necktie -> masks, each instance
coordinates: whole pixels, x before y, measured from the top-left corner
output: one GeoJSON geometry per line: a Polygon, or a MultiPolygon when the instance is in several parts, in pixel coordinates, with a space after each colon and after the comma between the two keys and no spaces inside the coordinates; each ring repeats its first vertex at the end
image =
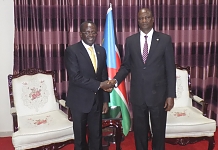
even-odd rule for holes
{"type": "Polygon", "coordinates": [[[149,36],[145,36],[145,42],[143,50],[142,59],[143,57],[143,59],[144,64],[146,60],[148,55],[148,50],[147,37],[149,36]]]}
{"type": "Polygon", "coordinates": [[[97,71],[97,66],[96,59],[94,53],[93,47],[89,47],[88,49],[89,49],[91,53],[90,57],[94,68],[95,72],[97,71]]]}

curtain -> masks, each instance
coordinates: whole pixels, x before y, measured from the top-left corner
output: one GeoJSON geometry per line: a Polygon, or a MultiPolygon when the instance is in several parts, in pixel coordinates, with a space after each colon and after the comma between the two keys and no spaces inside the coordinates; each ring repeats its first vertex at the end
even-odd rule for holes
{"type": "MultiPolygon", "coordinates": [[[[209,106],[209,117],[218,120],[218,47],[218,0],[197,0],[195,1],[181,0],[93,0],[14,0],[15,31],[14,48],[14,74],[24,69],[31,68],[38,68],[46,70],[52,70],[56,71],[56,84],[59,97],[65,99],[68,85],[68,79],[66,70],[64,64],[64,51],[68,45],[74,44],[80,40],[79,33],[79,26],[83,21],[88,20],[95,22],[98,28],[98,36],[96,43],[101,45],[102,41],[107,10],[109,7],[109,3],[112,3],[114,22],[118,45],[118,47],[122,58],[124,54],[124,45],[126,37],[138,32],[137,13],[140,8],[147,7],[151,9],[155,18],[154,29],[165,33],[171,35],[175,52],[175,59],[176,63],[182,66],[191,66],[191,80],[193,93],[205,99],[209,106]]],[[[128,76],[126,80],[127,88],[127,93],[129,93],[129,88],[130,77],[128,76]]]]}

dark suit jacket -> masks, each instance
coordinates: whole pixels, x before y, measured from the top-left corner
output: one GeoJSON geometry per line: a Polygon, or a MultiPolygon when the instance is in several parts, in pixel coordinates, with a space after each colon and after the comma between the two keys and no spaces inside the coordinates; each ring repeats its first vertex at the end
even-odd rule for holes
{"type": "Polygon", "coordinates": [[[101,89],[98,90],[101,81],[104,81],[108,79],[108,76],[106,62],[106,53],[104,48],[98,45],[94,45],[97,57],[98,62],[97,67],[97,72],[95,73],[91,60],[87,51],[81,41],[77,43],[68,47],[65,51],[65,64],[68,72],[69,80],[69,84],[66,101],[68,106],[72,109],[75,109],[85,113],[88,113],[91,109],[95,101],[93,100],[97,99],[97,103],[98,101],[100,107],[102,107],[102,103],[105,102],[109,102],[109,94],[101,89]]]}
{"type": "Polygon", "coordinates": [[[145,103],[149,106],[153,106],[161,104],[165,104],[164,103],[167,97],[176,97],[176,71],[175,66],[174,53],[170,36],[159,32],[154,31],[151,44],[150,50],[145,64],[143,63],[140,46],[140,33],[135,34],[131,36],[126,39],[124,60],[122,64],[120,69],[114,78],[120,83],[126,76],[131,70],[131,77],[130,98],[130,102],[137,105],[141,105],[145,103]]]}

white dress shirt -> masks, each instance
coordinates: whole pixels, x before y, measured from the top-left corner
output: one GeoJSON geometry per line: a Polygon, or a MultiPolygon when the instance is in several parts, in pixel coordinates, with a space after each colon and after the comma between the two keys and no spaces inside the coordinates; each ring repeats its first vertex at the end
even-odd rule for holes
{"type": "Polygon", "coordinates": [[[143,50],[145,41],[145,35],[149,36],[147,38],[148,49],[148,52],[149,54],[152,39],[153,33],[154,32],[153,27],[148,34],[146,34],[140,30],[140,42],[141,54],[143,54],[143,50]]]}

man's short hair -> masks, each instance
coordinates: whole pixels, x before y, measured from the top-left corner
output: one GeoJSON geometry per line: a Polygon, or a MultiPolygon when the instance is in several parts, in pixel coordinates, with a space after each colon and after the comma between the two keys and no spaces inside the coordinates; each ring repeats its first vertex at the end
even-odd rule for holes
{"type": "Polygon", "coordinates": [[[96,26],[95,23],[89,20],[87,21],[85,21],[81,23],[80,27],[80,31],[83,31],[83,26],[86,24],[90,23],[94,25],[95,26],[96,26]]]}

